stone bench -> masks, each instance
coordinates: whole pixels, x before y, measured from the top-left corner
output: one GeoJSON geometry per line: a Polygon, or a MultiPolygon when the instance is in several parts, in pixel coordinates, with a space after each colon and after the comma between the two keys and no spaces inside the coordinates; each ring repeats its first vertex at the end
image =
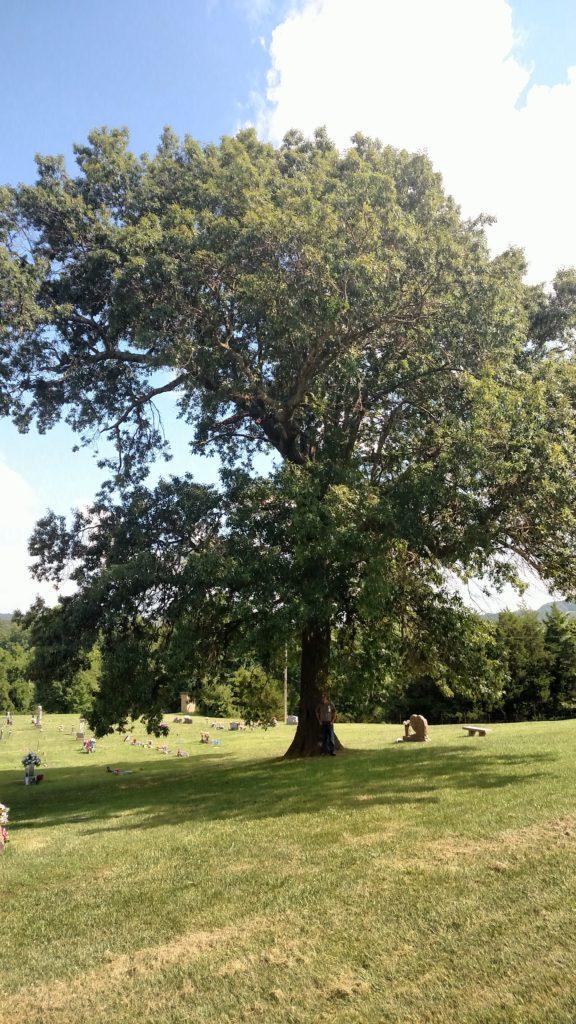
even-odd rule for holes
{"type": "Polygon", "coordinates": [[[481,736],[485,736],[493,730],[482,726],[469,725],[465,725],[461,727],[471,736],[477,735],[481,736]]]}

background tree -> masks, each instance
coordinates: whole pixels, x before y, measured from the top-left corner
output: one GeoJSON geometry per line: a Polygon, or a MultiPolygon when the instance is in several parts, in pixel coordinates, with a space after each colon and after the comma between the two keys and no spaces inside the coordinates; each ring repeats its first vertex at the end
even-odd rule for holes
{"type": "Polygon", "coordinates": [[[60,158],[38,158],[38,184],[3,190],[0,217],[0,407],[24,431],[34,420],[43,431],[63,416],[85,442],[102,433],[114,441],[116,455],[102,461],[113,475],[88,517],[77,516],[71,529],[55,517],[45,517],[32,541],[40,578],[58,578],[67,562],[77,565],[78,596],[61,605],[78,650],[102,636],[102,679],[92,718],[100,732],[142,708],[154,725],[161,697],[170,691],[165,647],[182,652],[185,642],[209,663],[223,644],[272,650],[292,635],[301,637],[300,722],[290,752],[305,755],[319,750],[315,707],[329,674],[332,642],[360,622],[368,637],[379,623],[446,603],[448,573],[487,575],[496,583],[515,577],[508,558],[514,552],[565,592],[574,591],[574,342],[576,275],[563,271],[551,292],[523,285],[524,260],[516,250],[491,259],[481,220],[465,221],[426,157],[395,150],[359,135],[342,155],[321,130],[310,141],[291,131],[279,149],[260,142],[251,129],[204,147],[165,131],[156,156],[137,158],[127,148],[127,132],[101,130],[76,149],[79,174],[70,177],[60,158]],[[153,399],[171,390],[197,450],[217,452],[227,469],[219,495],[177,479],[147,493],[142,483],[148,462],[166,448],[153,399]],[[251,456],[259,450],[276,455],[267,478],[250,477],[251,456]]]}
{"type": "Polygon", "coordinates": [[[35,699],[35,689],[29,673],[29,639],[26,631],[19,621],[5,621],[4,627],[0,632],[0,712],[27,712],[31,710],[35,699]]]}
{"type": "Polygon", "coordinates": [[[26,654],[26,672],[34,687],[36,699],[48,712],[61,713],[76,712],[88,716],[92,709],[101,678],[102,660],[97,631],[92,632],[93,643],[81,647],[68,630],[74,629],[60,607],[47,608],[38,600],[29,612],[20,618],[26,628],[27,647],[26,654]]]}
{"type": "Polygon", "coordinates": [[[549,710],[552,715],[569,715],[574,712],[576,701],[576,625],[554,604],[550,610],[544,622],[544,640],[549,660],[548,670],[549,676],[549,710]]]}
{"type": "Polygon", "coordinates": [[[508,675],[508,681],[504,690],[502,706],[504,717],[508,720],[530,719],[544,717],[549,704],[550,690],[550,658],[546,647],[544,629],[535,612],[525,612],[521,614],[504,612],[499,615],[496,631],[497,640],[508,675]]]}
{"type": "Polygon", "coordinates": [[[259,665],[244,665],[237,669],[232,679],[232,686],[235,696],[237,707],[247,724],[260,724],[266,728],[282,717],[282,694],[279,681],[268,675],[259,665]]]}
{"type": "Polygon", "coordinates": [[[198,696],[198,709],[201,714],[222,718],[229,718],[233,716],[237,713],[237,707],[234,700],[234,695],[231,686],[226,683],[205,679],[198,696]]]}

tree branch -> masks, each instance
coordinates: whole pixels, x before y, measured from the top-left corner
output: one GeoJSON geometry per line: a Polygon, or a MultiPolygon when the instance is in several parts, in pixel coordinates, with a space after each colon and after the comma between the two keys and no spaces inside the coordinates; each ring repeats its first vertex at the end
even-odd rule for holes
{"type": "Polygon", "coordinates": [[[132,413],[137,409],[151,401],[159,395],[176,390],[178,386],[184,382],[188,376],[186,371],[166,384],[160,387],[152,389],[129,406],[115,422],[106,426],[100,433],[109,433],[118,430],[121,424],[127,421],[132,413]]]}

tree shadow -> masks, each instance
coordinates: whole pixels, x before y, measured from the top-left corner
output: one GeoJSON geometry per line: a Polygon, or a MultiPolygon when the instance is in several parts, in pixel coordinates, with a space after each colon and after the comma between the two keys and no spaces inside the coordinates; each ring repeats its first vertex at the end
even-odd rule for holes
{"type": "Polygon", "coordinates": [[[133,762],[115,762],[115,766],[131,772],[117,777],[100,764],[48,769],[43,787],[23,787],[17,794],[13,783],[21,781],[21,774],[10,770],[0,773],[0,791],[12,808],[12,829],[24,828],[39,829],[74,823],[86,826],[84,834],[156,828],[188,821],[246,821],[302,814],[323,814],[334,809],[343,811],[363,806],[421,806],[440,803],[440,793],[447,790],[488,791],[517,786],[527,787],[547,773],[547,767],[558,758],[551,752],[516,754],[496,753],[462,744],[448,746],[396,747],[348,752],[335,758],[242,760],[232,754],[221,753],[218,757],[150,762],[135,767],[133,762]]]}

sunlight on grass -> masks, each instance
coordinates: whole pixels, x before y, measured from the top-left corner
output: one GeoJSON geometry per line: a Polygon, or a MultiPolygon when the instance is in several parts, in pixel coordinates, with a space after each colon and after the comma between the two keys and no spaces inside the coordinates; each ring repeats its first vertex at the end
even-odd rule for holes
{"type": "Polygon", "coordinates": [[[3,914],[2,1021],[42,1024],[155,1021],[350,1022],[574,1024],[576,1004],[570,981],[576,966],[573,920],[576,835],[575,772],[576,722],[499,726],[486,739],[467,739],[457,726],[433,728],[431,744],[393,746],[398,726],[339,726],[346,753],[337,758],[298,762],[281,760],[292,733],[289,727],[250,733],[219,732],[220,747],[199,744],[200,719],[192,727],[176,726],[167,746],[184,746],[192,756],[182,760],[107,737],[92,755],[82,754],[73,716],[47,716],[40,735],[23,715],[0,744],[0,800],[11,806],[11,840],[0,862],[3,914]],[[20,759],[33,746],[42,753],[46,780],[39,787],[23,787],[20,759]],[[134,774],[111,775],[106,765],[130,769],[134,774]]]}

